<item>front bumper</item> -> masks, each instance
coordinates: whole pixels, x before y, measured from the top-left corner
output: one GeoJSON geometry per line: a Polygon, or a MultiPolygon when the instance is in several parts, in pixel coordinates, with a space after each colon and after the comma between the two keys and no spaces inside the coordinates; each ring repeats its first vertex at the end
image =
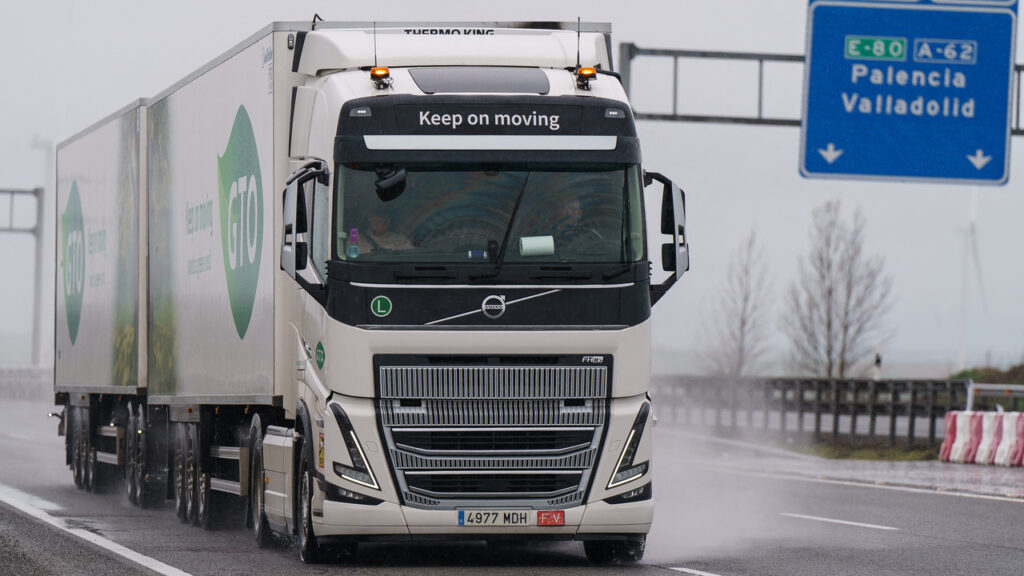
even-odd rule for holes
{"type": "Polygon", "coordinates": [[[347,537],[352,540],[398,540],[423,538],[428,539],[435,536],[471,540],[485,539],[489,537],[517,537],[527,539],[561,539],[565,540],[614,537],[620,535],[643,535],[649,532],[654,513],[653,500],[611,505],[602,501],[565,509],[565,523],[561,526],[536,526],[536,511],[528,511],[534,524],[529,526],[458,526],[458,510],[423,510],[386,502],[371,506],[328,501],[323,502],[322,515],[313,517],[314,533],[319,537],[347,537]]]}

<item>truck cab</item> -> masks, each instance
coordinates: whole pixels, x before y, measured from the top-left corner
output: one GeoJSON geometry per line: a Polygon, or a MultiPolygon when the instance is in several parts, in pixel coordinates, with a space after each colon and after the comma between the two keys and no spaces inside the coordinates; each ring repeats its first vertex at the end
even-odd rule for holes
{"type": "Polygon", "coordinates": [[[667,178],[644,172],[635,124],[623,87],[610,67],[610,26],[589,24],[578,29],[463,27],[324,29],[295,35],[294,70],[305,79],[293,92],[290,147],[291,178],[283,194],[280,233],[280,271],[294,281],[298,321],[291,324],[299,385],[295,441],[279,447],[269,435],[265,453],[288,449],[278,460],[295,460],[296,502],[266,516],[277,525],[296,527],[302,559],[315,559],[321,547],[378,539],[572,539],[584,541],[588,556],[596,560],[638,560],[654,514],[651,479],[650,307],[688,267],[683,195],[667,178]],[[660,184],[661,232],[673,237],[660,252],[670,279],[652,285],[645,216],[644,186],[660,184]]]}

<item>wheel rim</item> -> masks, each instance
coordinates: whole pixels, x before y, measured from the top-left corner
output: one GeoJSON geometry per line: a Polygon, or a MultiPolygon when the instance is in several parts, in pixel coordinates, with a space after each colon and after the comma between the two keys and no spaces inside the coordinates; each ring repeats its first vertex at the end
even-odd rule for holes
{"type": "Polygon", "coordinates": [[[262,480],[262,463],[261,459],[258,455],[254,461],[251,475],[252,503],[252,520],[255,533],[259,535],[262,530],[263,509],[264,505],[263,500],[264,498],[262,480]]]}
{"type": "Polygon", "coordinates": [[[137,493],[135,471],[136,433],[136,427],[134,414],[129,403],[128,413],[129,411],[128,428],[126,438],[126,467],[125,482],[127,494],[129,501],[133,503],[137,502],[137,493]]]}
{"type": "Polygon", "coordinates": [[[144,422],[141,418],[137,420],[137,430],[135,438],[135,450],[133,466],[135,488],[140,499],[144,492],[143,487],[145,467],[145,455],[146,457],[145,447],[146,435],[144,426],[144,422]]]}
{"type": "Polygon", "coordinates": [[[145,469],[145,433],[140,426],[135,438],[135,460],[132,467],[135,474],[135,489],[137,494],[141,497],[142,493],[142,483],[144,479],[145,469]]]}
{"type": "Polygon", "coordinates": [[[196,478],[194,446],[190,429],[186,447],[185,468],[186,486],[185,499],[188,517],[192,517],[195,511],[195,498],[196,478]]]}
{"type": "Polygon", "coordinates": [[[74,416],[76,410],[72,409],[71,413],[72,425],[68,427],[71,437],[70,441],[71,449],[71,465],[74,483],[77,487],[81,487],[82,483],[82,469],[80,457],[80,439],[81,435],[77,420],[74,416]]]}
{"type": "Polygon", "coordinates": [[[209,498],[208,483],[209,477],[207,473],[203,473],[198,476],[198,489],[199,493],[197,505],[199,518],[205,523],[208,519],[209,498]]]}
{"type": "Polygon", "coordinates": [[[304,483],[302,507],[303,509],[303,525],[305,540],[308,542],[310,538],[311,518],[310,510],[311,506],[310,502],[309,475],[307,472],[306,476],[306,480],[304,483]]]}
{"type": "Polygon", "coordinates": [[[174,475],[176,512],[179,517],[183,517],[185,512],[184,490],[184,456],[179,445],[176,450],[174,475]]]}
{"type": "Polygon", "coordinates": [[[84,451],[85,455],[85,459],[84,482],[87,488],[92,489],[95,469],[95,449],[89,446],[87,442],[84,442],[86,446],[84,451]]]}

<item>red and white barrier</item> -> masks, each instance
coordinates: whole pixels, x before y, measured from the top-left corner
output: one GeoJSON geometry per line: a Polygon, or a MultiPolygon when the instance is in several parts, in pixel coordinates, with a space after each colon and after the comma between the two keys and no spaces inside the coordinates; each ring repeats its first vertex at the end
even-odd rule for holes
{"type": "Polygon", "coordinates": [[[1003,413],[995,412],[984,413],[982,419],[982,437],[975,456],[975,463],[982,465],[993,465],[997,449],[1002,439],[1003,413]]]}
{"type": "Polygon", "coordinates": [[[1003,417],[1001,440],[994,457],[994,463],[999,466],[1008,467],[1012,465],[1012,457],[1019,444],[1024,444],[1018,437],[1018,423],[1024,423],[1024,419],[1020,413],[1005,413],[1003,417]]]}
{"type": "Polygon", "coordinates": [[[958,414],[956,439],[950,452],[950,461],[958,463],[973,463],[978,446],[981,441],[982,414],[970,411],[963,411],[958,414]]]}
{"type": "Polygon", "coordinates": [[[951,452],[957,437],[957,419],[960,411],[951,411],[946,413],[945,418],[945,433],[943,442],[940,451],[940,461],[945,462],[950,462],[951,452]]]}
{"type": "Polygon", "coordinates": [[[1020,414],[1018,418],[1016,429],[1016,444],[1011,456],[1011,466],[1024,466],[1024,414],[1020,414]]]}
{"type": "Polygon", "coordinates": [[[945,436],[940,452],[940,460],[944,462],[975,463],[984,465],[1017,466],[1024,466],[1024,413],[977,412],[969,411],[954,411],[946,414],[945,420],[946,430],[945,436]]]}

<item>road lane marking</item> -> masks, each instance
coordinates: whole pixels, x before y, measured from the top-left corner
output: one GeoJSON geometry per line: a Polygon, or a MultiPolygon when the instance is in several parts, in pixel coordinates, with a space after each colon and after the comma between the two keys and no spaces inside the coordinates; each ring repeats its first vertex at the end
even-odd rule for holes
{"type": "Polygon", "coordinates": [[[690,466],[691,469],[712,472],[722,472],[745,476],[783,480],[788,480],[860,488],[870,488],[909,493],[928,495],[934,495],[1012,503],[1024,504],[1024,495],[1018,496],[1014,494],[1005,496],[965,492],[946,487],[919,487],[887,483],[883,481],[834,479],[824,476],[813,477],[794,472],[761,472],[703,463],[695,463],[690,466]]]}
{"type": "Polygon", "coordinates": [[[33,496],[20,493],[28,499],[16,495],[21,492],[0,484],[0,501],[28,515],[67,533],[82,539],[163,576],[192,576],[186,572],[127,548],[99,535],[84,529],[70,527],[65,520],[55,517],[25,501],[33,496]]]}
{"type": "Polygon", "coordinates": [[[694,576],[720,576],[713,573],[707,572],[691,569],[679,567],[671,567],[668,569],[675,571],[687,574],[694,576]]]}
{"type": "Polygon", "coordinates": [[[848,521],[790,513],[780,513],[780,515],[786,517],[813,521],[836,524],[887,531],[897,531],[900,529],[893,527],[885,526],[848,521]]]}
{"type": "Polygon", "coordinates": [[[52,511],[57,511],[63,509],[60,505],[44,499],[35,496],[17,489],[0,484],[0,500],[9,499],[15,499],[26,503],[38,509],[52,511]]]}

